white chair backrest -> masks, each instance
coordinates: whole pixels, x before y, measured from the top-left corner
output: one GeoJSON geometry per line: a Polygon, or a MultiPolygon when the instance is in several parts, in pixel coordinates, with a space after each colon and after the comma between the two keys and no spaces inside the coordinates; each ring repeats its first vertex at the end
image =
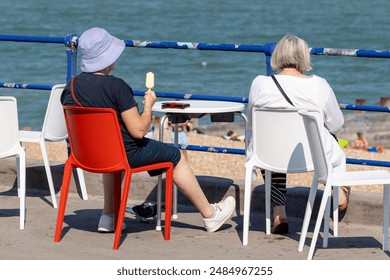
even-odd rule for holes
{"type": "Polygon", "coordinates": [[[17,102],[15,97],[7,96],[0,96],[0,158],[8,155],[10,151],[14,149],[16,145],[19,145],[19,138],[18,134],[19,128],[18,121],[17,102]]]}
{"type": "Polygon", "coordinates": [[[320,115],[316,112],[311,112],[306,110],[302,110],[298,112],[303,118],[305,127],[307,134],[308,139],[311,153],[315,170],[315,175],[318,181],[325,184],[328,178],[328,174],[332,169],[327,157],[321,129],[323,127],[323,123],[320,115]]]}
{"type": "Polygon", "coordinates": [[[67,138],[67,133],[63,111],[63,107],[60,100],[61,95],[64,88],[66,84],[60,84],[58,85],[54,85],[52,88],[43,124],[42,130],[42,134],[44,138],[52,141],[61,141],[67,138]]]}
{"type": "Polygon", "coordinates": [[[313,171],[314,169],[302,116],[298,112],[299,108],[289,109],[253,108],[253,114],[252,127],[253,133],[252,137],[253,149],[253,153],[252,157],[255,157],[256,164],[263,169],[275,172],[288,173],[297,173],[313,171]]]}

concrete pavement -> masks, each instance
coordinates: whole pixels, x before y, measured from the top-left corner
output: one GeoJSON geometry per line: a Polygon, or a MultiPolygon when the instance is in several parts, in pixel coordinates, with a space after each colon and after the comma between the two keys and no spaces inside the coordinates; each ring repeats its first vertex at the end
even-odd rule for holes
{"type": "MultiPolygon", "coordinates": [[[[125,217],[127,228],[123,233],[119,250],[112,250],[114,234],[97,234],[96,229],[103,205],[101,175],[85,173],[89,199],[84,202],[77,193],[76,186],[72,184],[65,217],[62,240],[57,244],[53,240],[57,213],[57,209],[52,208],[44,170],[40,162],[28,161],[27,178],[26,226],[24,230],[19,230],[19,201],[16,191],[14,159],[0,160],[0,234],[1,238],[0,249],[0,259],[27,260],[152,260],[161,259],[186,260],[306,260],[308,247],[313,229],[313,224],[310,229],[304,252],[299,253],[297,249],[302,220],[308,191],[307,187],[293,187],[288,190],[288,210],[291,233],[285,236],[266,235],[263,203],[264,199],[264,187],[254,185],[250,234],[248,247],[242,245],[243,182],[224,178],[197,176],[210,202],[217,202],[228,194],[236,197],[237,207],[231,219],[216,233],[207,233],[204,229],[201,217],[183,196],[179,195],[179,204],[178,219],[172,221],[171,241],[164,241],[162,232],[156,231],[152,218],[146,223],[139,221],[135,215],[127,213],[125,217]]],[[[319,238],[314,260],[389,260],[390,253],[382,251],[382,194],[353,191],[350,206],[344,219],[340,223],[339,237],[330,237],[328,249],[321,248],[322,239],[319,238]]],[[[133,178],[128,206],[133,206],[146,200],[151,201],[155,200],[156,179],[140,174],[133,178]]],[[[58,191],[61,182],[63,165],[59,164],[53,167],[55,185],[58,191]]]]}

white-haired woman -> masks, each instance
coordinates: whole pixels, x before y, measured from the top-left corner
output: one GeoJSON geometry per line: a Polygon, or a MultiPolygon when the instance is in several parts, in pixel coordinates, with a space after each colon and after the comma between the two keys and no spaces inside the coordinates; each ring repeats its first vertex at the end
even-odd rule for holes
{"type": "MultiPolygon", "coordinates": [[[[340,170],[345,171],[346,167],[346,160],[345,155],[335,139],[331,134],[337,132],[343,125],[344,119],[333,90],[325,79],[315,75],[306,75],[305,72],[312,70],[310,60],[310,53],[306,42],[302,39],[293,35],[285,35],[277,44],[271,56],[271,67],[273,71],[279,71],[275,76],[276,82],[269,76],[258,75],[252,82],[249,95],[248,119],[250,126],[252,121],[252,107],[275,107],[279,108],[283,107],[287,108],[298,107],[318,107],[323,113],[325,126],[330,133],[326,133],[327,154],[332,165],[335,171],[340,170]],[[285,98],[275,83],[278,82],[286,94],[290,102],[285,98]]],[[[286,200],[285,196],[286,192],[286,175],[281,173],[272,173],[272,180],[271,203],[273,207],[273,215],[274,219],[273,223],[272,232],[276,234],[284,234],[288,233],[288,227],[287,216],[285,208],[286,200]]],[[[349,187],[341,187],[339,197],[339,211],[345,211],[347,207],[350,189],[349,187]]]]}

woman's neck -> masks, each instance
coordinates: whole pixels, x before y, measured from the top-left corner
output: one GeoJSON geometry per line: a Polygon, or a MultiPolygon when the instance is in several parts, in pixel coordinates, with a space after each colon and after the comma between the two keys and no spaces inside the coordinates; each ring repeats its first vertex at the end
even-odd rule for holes
{"type": "Polygon", "coordinates": [[[97,75],[101,75],[104,76],[109,74],[114,68],[114,64],[111,65],[101,70],[94,72],[93,74],[97,75]]]}
{"type": "Polygon", "coordinates": [[[99,75],[104,76],[108,74],[108,72],[104,71],[99,71],[92,73],[95,75],[99,75]]]}
{"type": "Polygon", "coordinates": [[[303,73],[298,70],[294,68],[285,68],[281,69],[281,70],[279,74],[282,75],[287,75],[299,77],[307,77],[307,76],[303,74],[303,73]]]}

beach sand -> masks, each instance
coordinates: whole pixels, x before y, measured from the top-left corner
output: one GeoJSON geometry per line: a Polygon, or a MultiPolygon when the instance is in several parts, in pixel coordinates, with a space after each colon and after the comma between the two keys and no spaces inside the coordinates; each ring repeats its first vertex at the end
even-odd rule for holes
{"type": "MultiPolygon", "coordinates": [[[[244,179],[245,175],[245,159],[243,155],[238,155],[193,151],[187,151],[189,163],[196,175],[214,176],[235,179],[244,179]]],[[[220,134],[216,135],[188,133],[189,144],[220,147],[241,148],[245,146],[244,142],[238,141],[226,140],[221,137],[227,133],[214,131],[214,134],[220,134]]],[[[348,149],[344,149],[348,158],[365,159],[386,161],[390,161],[390,150],[386,149],[383,153],[372,152],[368,152],[360,150],[348,149]]],[[[50,161],[65,162],[67,155],[67,143],[64,141],[55,143],[47,142],[47,147],[50,161]]],[[[287,181],[288,186],[310,186],[312,173],[303,173],[299,174],[288,174],[287,181]]],[[[26,153],[27,159],[41,159],[41,152],[38,143],[22,143],[26,148],[26,153]]],[[[384,169],[380,167],[358,165],[348,165],[348,170],[384,169]]],[[[376,192],[382,192],[382,186],[363,186],[358,188],[363,191],[376,192]]],[[[170,141],[170,131],[166,130],[164,134],[164,141],[170,141]]],[[[263,181],[259,175],[257,181],[260,185],[263,181]]],[[[158,137],[157,131],[154,137],[158,137]]]]}

